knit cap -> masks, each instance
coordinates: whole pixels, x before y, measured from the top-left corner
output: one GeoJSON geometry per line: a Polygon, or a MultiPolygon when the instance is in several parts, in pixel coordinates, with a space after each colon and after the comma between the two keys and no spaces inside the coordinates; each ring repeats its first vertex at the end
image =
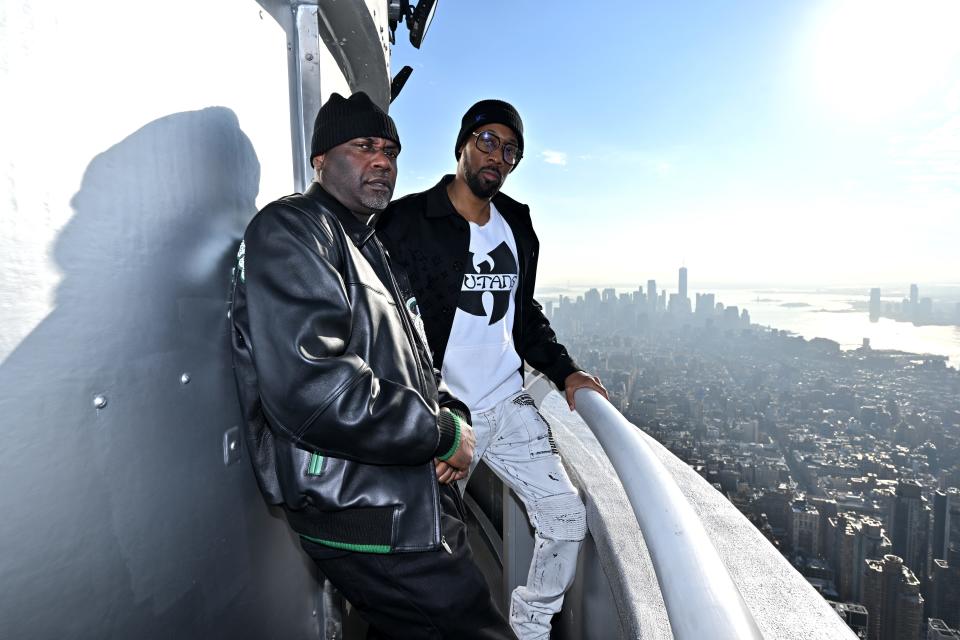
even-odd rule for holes
{"type": "Polygon", "coordinates": [[[471,106],[463,117],[460,131],[455,144],[455,157],[459,160],[460,150],[468,136],[472,134],[475,130],[487,124],[502,124],[512,129],[517,138],[519,148],[522,153],[524,147],[523,130],[523,125],[519,114],[513,106],[505,101],[494,99],[486,99],[478,102],[471,106]]]}
{"type": "Polygon", "coordinates": [[[360,91],[346,98],[335,92],[319,109],[315,122],[309,159],[321,154],[336,146],[355,138],[368,137],[376,137],[391,140],[400,147],[400,142],[394,120],[371,100],[366,93],[360,91]]]}

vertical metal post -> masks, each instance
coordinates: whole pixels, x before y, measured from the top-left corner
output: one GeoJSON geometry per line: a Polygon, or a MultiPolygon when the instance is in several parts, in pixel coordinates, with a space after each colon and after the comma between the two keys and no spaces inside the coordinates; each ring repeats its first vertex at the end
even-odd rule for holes
{"type": "Polygon", "coordinates": [[[503,539],[503,572],[502,577],[505,603],[502,603],[505,611],[509,609],[510,598],[513,590],[526,582],[534,547],[533,533],[528,520],[524,506],[519,498],[510,489],[507,485],[503,483],[503,523],[502,527],[503,539]]]}
{"type": "Polygon", "coordinates": [[[295,189],[301,193],[312,180],[313,171],[308,154],[310,149],[314,120],[321,105],[320,76],[320,49],[318,13],[319,9],[316,3],[294,5],[295,28],[294,35],[291,39],[290,64],[291,109],[293,134],[292,143],[295,189]]]}
{"type": "Polygon", "coordinates": [[[321,622],[322,628],[320,637],[324,640],[343,640],[343,631],[342,612],[344,605],[344,598],[327,579],[322,578],[322,586],[320,594],[322,618],[321,622]]]}

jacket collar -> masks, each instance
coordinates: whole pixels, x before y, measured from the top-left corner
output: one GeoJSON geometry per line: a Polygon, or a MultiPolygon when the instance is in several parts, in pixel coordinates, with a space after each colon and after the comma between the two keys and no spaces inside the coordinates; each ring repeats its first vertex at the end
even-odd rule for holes
{"type": "Polygon", "coordinates": [[[338,219],[346,232],[357,247],[361,247],[374,235],[376,218],[372,219],[368,225],[359,221],[356,216],[321,186],[318,182],[314,181],[305,190],[304,195],[318,202],[338,219]]]}
{"type": "Polygon", "coordinates": [[[438,183],[427,192],[427,199],[426,216],[432,218],[443,217],[453,215],[459,215],[452,203],[445,187],[455,178],[451,173],[442,177],[438,183]]]}

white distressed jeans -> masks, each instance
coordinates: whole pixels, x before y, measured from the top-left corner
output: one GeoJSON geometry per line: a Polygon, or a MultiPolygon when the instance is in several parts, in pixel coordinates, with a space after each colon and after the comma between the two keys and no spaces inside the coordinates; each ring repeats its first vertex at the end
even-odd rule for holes
{"type": "MultiPolygon", "coordinates": [[[[555,446],[549,426],[526,391],[521,391],[509,397],[489,410],[471,413],[476,439],[476,446],[470,469],[471,475],[481,458],[494,473],[517,494],[524,504],[531,524],[535,531],[535,545],[526,585],[519,586],[512,592],[509,617],[510,624],[520,640],[549,639],[551,618],[560,611],[565,593],[574,580],[579,549],[586,532],[585,508],[579,494],[567,475],[555,446]]],[[[461,492],[465,488],[468,478],[460,481],[461,492]]]]}

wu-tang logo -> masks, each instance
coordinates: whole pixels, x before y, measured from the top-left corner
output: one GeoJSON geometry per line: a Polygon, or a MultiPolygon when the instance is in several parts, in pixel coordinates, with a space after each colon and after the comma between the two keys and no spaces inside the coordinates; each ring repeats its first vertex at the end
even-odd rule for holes
{"type": "Polygon", "coordinates": [[[517,282],[518,267],[513,253],[505,242],[501,242],[495,249],[485,256],[476,256],[470,251],[468,267],[474,268],[474,273],[469,272],[464,275],[458,307],[465,312],[477,316],[489,316],[489,325],[502,320],[509,307],[510,297],[517,282]]]}

